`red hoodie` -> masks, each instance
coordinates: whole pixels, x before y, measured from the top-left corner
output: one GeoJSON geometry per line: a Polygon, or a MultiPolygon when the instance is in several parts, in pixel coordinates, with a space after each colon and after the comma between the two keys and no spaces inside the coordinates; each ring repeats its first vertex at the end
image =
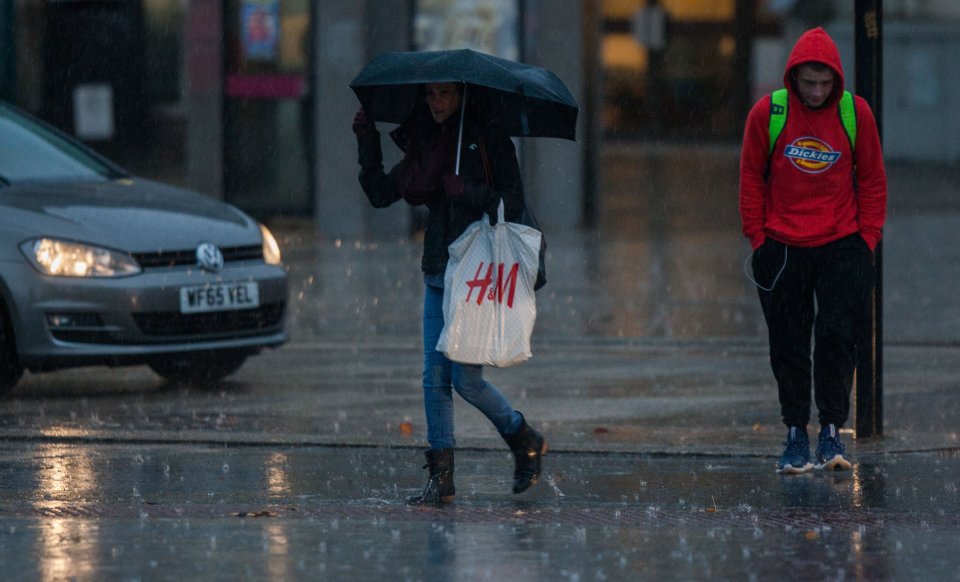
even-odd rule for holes
{"type": "Polygon", "coordinates": [[[876,121],[866,101],[857,96],[855,102],[857,125],[856,147],[853,152],[838,113],[837,104],[844,88],[844,78],[838,49],[833,41],[821,27],[803,33],[792,50],[783,76],[789,95],[787,122],[773,152],[769,153],[769,120],[771,101],[768,95],[755,104],[748,115],[741,156],[739,205],[743,232],[755,250],[769,237],[790,245],[808,247],[819,246],[858,232],[872,251],[877,246],[885,220],[887,191],[886,178],[876,121]],[[836,72],[834,91],[822,107],[812,110],[802,103],[790,78],[791,69],[801,64],[815,61],[826,64],[836,72]],[[768,159],[770,167],[766,180],[768,159]]]}

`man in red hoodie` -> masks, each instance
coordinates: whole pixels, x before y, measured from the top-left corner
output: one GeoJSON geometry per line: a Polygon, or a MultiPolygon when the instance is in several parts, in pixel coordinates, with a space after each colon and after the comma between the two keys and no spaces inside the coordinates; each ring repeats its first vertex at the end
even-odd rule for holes
{"type": "Polygon", "coordinates": [[[856,135],[849,135],[837,108],[844,90],[844,78],[838,48],[822,27],[804,32],[791,51],[783,79],[787,90],[786,121],[778,137],[771,129],[771,109],[783,113],[769,95],[763,98],[749,111],[742,148],[739,201],[742,229],[753,249],[752,267],[769,333],[771,366],[778,385],[782,418],[788,429],[785,451],[777,463],[777,473],[803,473],[812,469],[847,470],[851,468],[837,430],[848,420],[856,351],[874,279],[873,252],[881,237],[886,213],[886,178],[876,121],[867,102],[854,96],[856,135]],[[811,462],[807,429],[811,406],[811,384],[819,414],[820,430],[815,462],[811,462]]]}

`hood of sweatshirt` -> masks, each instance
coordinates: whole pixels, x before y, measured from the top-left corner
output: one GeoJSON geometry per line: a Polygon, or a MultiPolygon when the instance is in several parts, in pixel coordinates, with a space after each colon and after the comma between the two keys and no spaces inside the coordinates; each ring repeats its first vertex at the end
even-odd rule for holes
{"type": "Polygon", "coordinates": [[[817,62],[822,63],[830,67],[837,75],[833,92],[823,107],[831,107],[836,105],[844,89],[844,76],[839,51],[834,41],[823,28],[817,27],[806,32],[797,40],[788,58],[784,74],[784,85],[795,96],[797,92],[791,77],[791,70],[804,63],[817,62]]]}

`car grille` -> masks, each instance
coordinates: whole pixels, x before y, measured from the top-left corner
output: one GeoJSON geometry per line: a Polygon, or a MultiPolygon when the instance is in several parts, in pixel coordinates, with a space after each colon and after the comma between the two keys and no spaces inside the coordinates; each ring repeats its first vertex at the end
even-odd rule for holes
{"type": "MultiPolygon", "coordinates": [[[[196,249],[187,250],[147,252],[143,253],[134,253],[133,257],[143,269],[162,268],[197,265],[196,249]]],[[[221,249],[224,259],[224,263],[252,260],[259,260],[264,257],[261,245],[249,245],[251,246],[230,247],[221,249]]]]}
{"type": "Polygon", "coordinates": [[[194,314],[185,314],[166,312],[146,312],[133,314],[134,319],[142,334],[156,341],[201,341],[257,335],[281,330],[285,309],[285,303],[271,303],[253,309],[194,314]]]}
{"type": "MultiPolygon", "coordinates": [[[[133,318],[144,338],[140,343],[144,345],[176,342],[185,343],[224,339],[240,338],[274,333],[281,330],[285,311],[285,302],[262,305],[255,309],[194,314],[182,314],[174,312],[156,312],[134,313],[133,318]]],[[[96,344],[130,344],[129,339],[122,339],[115,327],[105,326],[96,315],[89,316],[89,320],[68,326],[58,327],[48,324],[49,331],[55,339],[66,342],[96,344]]]]}
{"type": "Polygon", "coordinates": [[[107,330],[88,330],[66,329],[55,329],[50,331],[54,338],[60,341],[75,343],[105,344],[118,343],[114,338],[114,334],[107,330]]]}

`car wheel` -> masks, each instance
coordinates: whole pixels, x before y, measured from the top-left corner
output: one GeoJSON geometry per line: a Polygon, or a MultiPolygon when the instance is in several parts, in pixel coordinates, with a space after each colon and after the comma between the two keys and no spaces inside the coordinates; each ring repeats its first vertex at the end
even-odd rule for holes
{"type": "Polygon", "coordinates": [[[151,361],[148,365],[157,374],[170,382],[179,384],[192,383],[215,383],[235,372],[241,367],[247,358],[247,354],[225,353],[206,353],[202,354],[178,355],[151,361]]]}
{"type": "Polygon", "coordinates": [[[22,376],[24,370],[20,364],[16,349],[15,340],[12,331],[12,326],[5,306],[0,301],[0,395],[13,389],[22,376]]]}

